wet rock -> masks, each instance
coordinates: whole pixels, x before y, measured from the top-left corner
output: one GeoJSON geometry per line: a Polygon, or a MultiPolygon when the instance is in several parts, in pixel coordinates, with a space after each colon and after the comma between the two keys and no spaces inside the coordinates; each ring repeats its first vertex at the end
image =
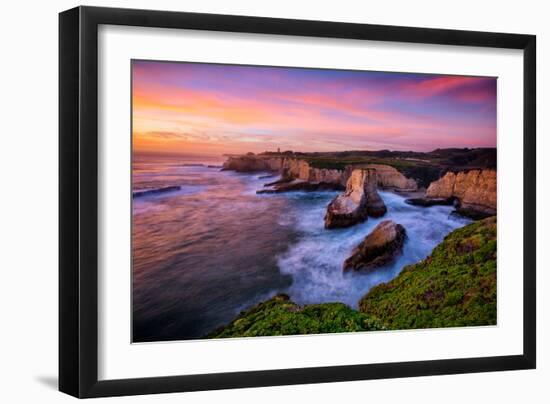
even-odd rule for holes
{"type": "Polygon", "coordinates": [[[462,207],[458,206],[456,210],[451,213],[456,214],[472,219],[473,220],[481,220],[495,215],[494,214],[489,211],[485,211],[482,207],[481,209],[477,208],[477,209],[469,207],[462,207]]]}
{"type": "Polygon", "coordinates": [[[137,198],[154,195],[160,194],[177,191],[181,189],[181,186],[169,186],[165,187],[133,192],[133,198],[137,198]]]}
{"type": "Polygon", "coordinates": [[[496,170],[492,169],[485,169],[483,170],[476,170],[464,171],[456,173],[452,172],[448,172],[440,179],[431,183],[426,192],[426,198],[457,198],[459,206],[457,212],[471,215],[491,216],[496,214],[497,202],[496,170]]]}
{"type": "Polygon", "coordinates": [[[297,191],[306,191],[313,192],[311,191],[334,190],[340,190],[341,186],[338,184],[322,182],[318,183],[313,183],[305,181],[295,180],[289,182],[278,182],[274,187],[270,188],[262,189],[255,192],[258,194],[268,194],[288,192],[297,191]]]}
{"type": "Polygon", "coordinates": [[[424,198],[410,198],[405,200],[406,203],[412,205],[426,207],[437,205],[453,205],[455,199],[454,197],[444,198],[424,198]]]}
{"type": "Polygon", "coordinates": [[[386,207],[383,201],[380,197],[377,191],[377,183],[376,170],[372,169],[354,169],[347,182],[345,192],[332,200],[327,208],[327,212],[325,216],[325,228],[329,229],[333,228],[346,227],[365,221],[370,214],[370,216],[379,217],[386,213],[386,207]]]}
{"type": "Polygon", "coordinates": [[[345,271],[353,270],[358,271],[371,271],[392,261],[396,256],[402,252],[403,245],[406,235],[405,227],[390,220],[385,220],[378,225],[355,249],[350,257],[344,262],[343,269],[345,271]]]}
{"type": "Polygon", "coordinates": [[[275,181],[268,183],[264,184],[265,187],[277,186],[277,185],[289,183],[293,181],[293,178],[289,177],[281,177],[281,178],[275,181]]]}

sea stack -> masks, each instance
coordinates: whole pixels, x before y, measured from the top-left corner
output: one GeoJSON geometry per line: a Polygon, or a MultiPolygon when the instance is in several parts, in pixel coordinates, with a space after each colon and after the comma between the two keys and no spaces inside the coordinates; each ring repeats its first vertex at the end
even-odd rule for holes
{"type": "Polygon", "coordinates": [[[352,270],[359,271],[370,271],[387,264],[393,260],[397,254],[401,253],[406,234],[405,227],[390,220],[385,220],[376,226],[374,230],[355,248],[351,256],[344,261],[343,270],[346,271],[352,270]]]}
{"type": "Polygon", "coordinates": [[[325,228],[330,229],[335,228],[348,227],[366,220],[368,216],[377,217],[384,215],[387,209],[383,201],[377,191],[377,175],[375,169],[354,169],[346,182],[346,191],[335,198],[331,201],[327,208],[327,212],[325,216],[325,228]]]}

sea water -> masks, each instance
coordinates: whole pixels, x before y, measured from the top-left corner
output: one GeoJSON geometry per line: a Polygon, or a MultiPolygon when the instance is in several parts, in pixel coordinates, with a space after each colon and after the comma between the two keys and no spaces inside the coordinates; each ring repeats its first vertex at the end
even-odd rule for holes
{"type": "Polygon", "coordinates": [[[425,258],[448,233],[467,224],[470,220],[451,214],[453,208],[449,206],[419,207],[406,204],[403,196],[390,192],[379,192],[389,211],[381,218],[371,219],[346,229],[323,229],[326,206],[339,192],[296,192],[258,195],[255,191],[278,178],[269,173],[240,173],[220,170],[220,160],[147,158],[133,162],[133,192],[179,185],[180,190],[141,197],[133,199],[132,254],[132,274],[133,340],[137,342],[196,339],[229,322],[240,312],[278,293],[286,293],[298,304],[342,302],[356,309],[360,298],[374,286],[392,279],[407,265],[425,258]],[[343,273],[342,264],[355,247],[383,220],[388,219],[403,225],[407,233],[403,251],[393,262],[370,273],[343,273]]]}

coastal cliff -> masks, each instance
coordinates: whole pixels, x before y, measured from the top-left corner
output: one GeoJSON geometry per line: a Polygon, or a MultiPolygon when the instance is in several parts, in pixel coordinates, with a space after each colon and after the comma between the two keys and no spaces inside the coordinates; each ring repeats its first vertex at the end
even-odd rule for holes
{"type": "Polygon", "coordinates": [[[247,172],[270,171],[278,172],[284,178],[306,181],[312,183],[330,183],[345,186],[347,178],[343,170],[331,169],[323,169],[311,167],[307,161],[300,159],[289,157],[266,157],[254,155],[241,155],[239,156],[229,156],[227,160],[223,165],[222,170],[230,170],[238,172],[247,172]]]}
{"type": "MultiPolygon", "coordinates": [[[[306,157],[261,155],[247,154],[245,155],[229,156],[222,169],[240,172],[254,172],[267,171],[276,172],[281,176],[281,180],[266,185],[265,189],[259,190],[258,193],[269,193],[295,191],[338,190],[347,188],[349,179],[354,171],[360,169],[374,171],[376,179],[375,186],[384,189],[391,189],[398,192],[413,192],[418,190],[418,183],[413,179],[407,177],[394,167],[384,164],[367,164],[350,162],[349,164],[322,168],[314,166],[315,161],[306,157]]],[[[496,214],[496,170],[491,168],[457,171],[448,171],[443,177],[431,182],[422,198],[411,198],[406,201],[413,205],[430,206],[439,204],[448,205],[455,204],[457,213],[476,219],[481,219],[496,214]]],[[[342,199],[334,203],[335,211],[347,206],[342,199]]],[[[352,222],[355,223],[358,216],[354,213],[352,222]]]]}
{"type": "Polygon", "coordinates": [[[388,165],[378,164],[369,164],[364,167],[367,168],[375,169],[377,173],[378,186],[384,188],[392,188],[403,191],[415,191],[419,188],[415,180],[411,178],[408,178],[393,167],[388,165]]]}
{"type": "MultiPolygon", "coordinates": [[[[238,172],[251,172],[268,171],[277,172],[285,179],[302,181],[314,184],[324,184],[326,188],[331,183],[335,189],[345,187],[350,176],[353,170],[359,168],[376,170],[377,175],[377,186],[384,188],[391,188],[403,191],[413,191],[418,189],[418,185],[414,179],[408,178],[392,166],[381,164],[362,164],[356,165],[352,164],[346,165],[343,169],[314,167],[305,159],[295,157],[267,156],[248,154],[247,155],[229,156],[223,166],[222,170],[230,170],[238,172]]],[[[283,186],[282,191],[286,190],[283,186]]]]}
{"type": "Polygon", "coordinates": [[[457,198],[459,205],[457,211],[460,213],[478,213],[488,215],[496,215],[497,202],[496,171],[492,169],[479,170],[463,171],[458,173],[450,172],[446,173],[443,177],[436,181],[431,183],[426,192],[426,198],[431,199],[442,199],[457,198]]]}

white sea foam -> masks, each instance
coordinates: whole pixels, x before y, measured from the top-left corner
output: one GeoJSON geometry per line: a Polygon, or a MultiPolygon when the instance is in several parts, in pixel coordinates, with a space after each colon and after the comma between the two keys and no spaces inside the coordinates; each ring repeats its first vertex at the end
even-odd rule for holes
{"type": "Polygon", "coordinates": [[[301,304],[327,302],[342,302],[357,308],[358,300],[374,286],[393,279],[404,266],[418,261],[428,256],[434,247],[451,231],[468,223],[468,219],[461,218],[450,214],[453,208],[448,206],[419,207],[406,204],[404,197],[388,192],[379,192],[389,211],[384,217],[375,219],[370,218],[367,222],[344,229],[325,230],[323,221],[326,205],[336,193],[324,193],[305,194],[289,194],[288,198],[295,201],[296,214],[293,215],[295,228],[299,235],[299,240],[283,255],[277,259],[281,272],[293,276],[293,282],[288,291],[292,299],[301,304]],[[377,224],[386,219],[391,219],[403,225],[408,233],[402,254],[392,263],[370,274],[352,273],[343,273],[342,264],[352,251],[377,224]]]}
{"type": "Polygon", "coordinates": [[[385,192],[380,193],[389,210],[383,218],[372,219],[347,229],[325,230],[323,220],[328,203],[339,193],[334,191],[255,194],[266,183],[275,179],[259,178],[269,173],[238,173],[194,165],[184,165],[184,160],[176,163],[149,166],[136,171],[133,178],[134,190],[181,186],[178,191],[148,195],[133,200],[133,219],[134,321],[141,336],[148,338],[154,333],[154,338],[180,339],[197,338],[235,318],[236,314],[280,292],[289,293],[292,299],[301,304],[337,301],[356,307],[359,299],[373,286],[394,278],[404,266],[422,259],[453,229],[466,224],[468,220],[450,216],[451,207],[439,206],[424,208],[405,204],[403,196],[385,192]],[[371,274],[342,273],[342,265],[353,249],[380,221],[390,218],[406,227],[408,234],[403,253],[394,263],[371,274]]]}

